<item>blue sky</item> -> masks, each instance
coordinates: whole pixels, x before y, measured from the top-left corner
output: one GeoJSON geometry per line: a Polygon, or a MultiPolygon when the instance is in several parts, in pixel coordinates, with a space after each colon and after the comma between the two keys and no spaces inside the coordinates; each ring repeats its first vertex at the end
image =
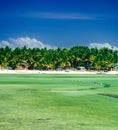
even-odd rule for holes
{"type": "Polygon", "coordinates": [[[30,44],[33,44],[34,40],[43,44],[52,46],[65,47],[69,47],[77,45],[88,45],[92,43],[99,44],[103,44],[108,43],[113,46],[118,46],[118,0],[0,0],[0,46],[7,44],[5,43],[12,44],[20,44],[18,40],[26,41],[24,42],[30,41],[30,44]],[[10,42],[14,40],[16,42],[10,42]]]}

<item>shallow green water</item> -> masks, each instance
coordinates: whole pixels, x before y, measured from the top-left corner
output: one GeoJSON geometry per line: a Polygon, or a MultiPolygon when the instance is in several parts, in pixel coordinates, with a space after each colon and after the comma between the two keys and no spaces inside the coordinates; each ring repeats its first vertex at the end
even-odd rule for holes
{"type": "Polygon", "coordinates": [[[118,99],[117,97],[118,93],[118,75],[48,75],[44,74],[30,75],[24,74],[26,75],[10,74],[1,74],[0,77],[0,129],[3,130],[118,130],[118,99]]]}

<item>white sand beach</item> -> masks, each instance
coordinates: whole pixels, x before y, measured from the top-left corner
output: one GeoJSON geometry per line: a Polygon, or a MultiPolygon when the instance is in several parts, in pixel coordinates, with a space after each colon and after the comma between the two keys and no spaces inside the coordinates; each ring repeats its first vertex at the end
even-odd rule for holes
{"type": "Polygon", "coordinates": [[[0,70],[0,74],[39,74],[39,70],[0,70]]]}
{"type": "Polygon", "coordinates": [[[47,71],[33,70],[0,70],[0,74],[84,74],[82,75],[86,74],[90,75],[88,74],[118,74],[118,71],[114,71],[102,72],[99,73],[98,71],[70,71],[72,70],[68,71],[63,71],[65,70],[61,71],[57,71],[55,70],[51,71],[47,71]]]}

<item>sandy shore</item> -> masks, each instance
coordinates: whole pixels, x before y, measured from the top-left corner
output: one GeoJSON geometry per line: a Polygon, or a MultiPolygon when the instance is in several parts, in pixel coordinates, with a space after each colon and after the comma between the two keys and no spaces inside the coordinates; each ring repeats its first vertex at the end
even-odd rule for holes
{"type": "Polygon", "coordinates": [[[0,74],[39,74],[39,71],[37,70],[0,70],[0,74]]]}
{"type": "Polygon", "coordinates": [[[46,71],[32,70],[0,70],[0,74],[118,74],[118,72],[116,71],[101,72],[93,71],[46,71]]]}
{"type": "Polygon", "coordinates": [[[41,74],[96,74],[96,72],[94,70],[93,72],[87,71],[40,71],[41,74]]]}

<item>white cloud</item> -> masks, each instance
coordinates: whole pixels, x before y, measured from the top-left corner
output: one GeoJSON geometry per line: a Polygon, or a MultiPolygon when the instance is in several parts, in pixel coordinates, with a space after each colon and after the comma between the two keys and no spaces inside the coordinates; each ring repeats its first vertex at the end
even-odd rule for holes
{"type": "Polygon", "coordinates": [[[46,44],[45,44],[35,38],[25,37],[20,37],[18,38],[14,39],[16,38],[11,38],[7,40],[9,41],[3,41],[5,40],[0,41],[0,47],[3,47],[8,46],[13,49],[17,47],[22,48],[24,46],[26,46],[28,48],[45,48],[46,46],[47,49],[56,48],[50,45],[46,44]]]}
{"type": "Polygon", "coordinates": [[[118,48],[117,47],[112,45],[108,43],[90,43],[89,47],[92,48],[96,48],[100,49],[105,47],[106,48],[116,50],[118,50],[118,48]]]}
{"type": "Polygon", "coordinates": [[[33,12],[35,13],[28,14],[25,16],[37,18],[52,19],[67,19],[70,20],[68,19],[73,20],[75,19],[76,20],[89,20],[94,19],[92,17],[77,13],[61,13],[47,12],[41,12],[43,13],[39,12],[33,12]]]}

